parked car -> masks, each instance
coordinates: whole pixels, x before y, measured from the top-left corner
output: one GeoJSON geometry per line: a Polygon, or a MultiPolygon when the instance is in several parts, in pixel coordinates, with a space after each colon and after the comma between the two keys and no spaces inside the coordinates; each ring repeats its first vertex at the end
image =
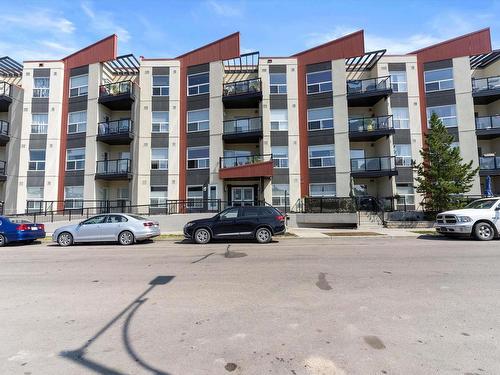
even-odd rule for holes
{"type": "Polygon", "coordinates": [[[137,241],[149,239],[160,235],[160,230],[159,223],[134,214],[103,214],[92,217],[77,224],[63,226],[55,230],[52,236],[52,240],[62,246],[69,246],[75,243],[88,242],[117,242],[122,245],[130,245],[137,241]]]}
{"type": "Polygon", "coordinates": [[[46,235],[44,225],[45,224],[39,224],[23,219],[10,218],[2,216],[0,216],[0,247],[6,245],[7,243],[18,242],[33,243],[36,239],[45,238],[46,235]]]}
{"type": "Polygon", "coordinates": [[[440,213],[436,216],[435,228],[438,233],[448,236],[456,236],[473,237],[479,240],[487,241],[498,237],[500,232],[500,197],[486,198],[477,200],[470,203],[463,209],[448,211],[440,213]]]}
{"type": "Polygon", "coordinates": [[[273,235],[285,234],[285,217],[280,211],[273,207],[269,206],[244,206],[242,207],[230,207],[209,219],[201,219],[188,222],[184,227],[184,234],[186,238],[194,240],[197,244],[206,244],[212,239],[219,239],[223,238],[232,239],[254,239],[260,243],[267,243],[271,241],[273,235]]]}

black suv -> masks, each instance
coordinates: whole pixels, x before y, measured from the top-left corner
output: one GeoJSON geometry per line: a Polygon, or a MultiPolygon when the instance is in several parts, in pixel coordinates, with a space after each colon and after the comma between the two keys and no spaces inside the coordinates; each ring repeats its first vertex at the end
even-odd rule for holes
{"type": "Polygon", "coordinates": [[[199,244],[206,244],[212,239],[230,238],[233,239],[244,239],[253,238],[260,243],[267,243],[271,241],[273,236],[285,233],[285,216],[278,210],[270,206],[244,206],[242,207],[230,207],[211,218],[191,221],[184,226],[184,234],[186,238],[192,239],[199,244]]]}

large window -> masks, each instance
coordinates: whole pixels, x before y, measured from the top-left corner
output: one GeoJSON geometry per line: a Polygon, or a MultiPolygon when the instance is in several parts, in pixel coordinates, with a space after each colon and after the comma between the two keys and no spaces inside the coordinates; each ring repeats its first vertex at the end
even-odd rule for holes
{"type": "Polygon", "coordinates": [[[34,80],[33,97],[38,98],[48,98],[50,93],[49,89],[50,81],[49,77],[35,77],[34,80]]]}
{"type": "Polygon", "coordinates": [[[415,197],[414,188],[412,184],[397,184],[396,186],[396,190],[397,194],[399,197],[397,200],[397,208],[400,209],[405,209],[407,205],[414,205],[415,203],[415,197]]]}
{"type": "Polygon", "coordinates": [[[34,134],[46,134],[48,130],[48,113],[33,113],[32,116],[31,129],[31,133],[34,134]]]}
{"type": "Polygon", "coordinates": [[[44,149],[31,149],[33,150],[29,150],[29,157],[30,157],[28,170],[32,171],[41,171],[45,170],[46,150],[44,149]]]}
{"type": "Polygon", "coordinates": [[[67,171],[74,170],[83,170],[85,165],[85,148],[75,148],[73,149],[67,149],[66,160],[66,169],[67,171]]]}
{"type": "Polygon", "coordinates": [[[150,189],[150,205],[154,207],[165,207],[167,202],[168,196],[168,186],[164,185],[159,185],[161,186],[151,186],[150,189]]]}
{"type": "Polygon", "coordinates": [[[335,197],[336,195],[336,184],[334,183],[315,183],[309,185],[309,195],[312,197],[335,197]]]}
{"type": "Polygon", "coordinates": [[[205,146],[201,147],[187,147],[187,169],[204,169],[209,168],[209,146],[205,146]]]}
{"type": "Polygon", "coordinates": [[[392,90],[395,92],[407,92],[407,81],[406,72],[404,71],[395,71],[393,72],[389,72],[391,81],[392,90]]]}
{"type": "Polygon", "coordinates": [[[151,151],[151,169],[154,170],[167,170],[168,168],[168,148],[152,148],[151,151]]]}
{"type": "Polygon", "coordinates": [[[306,79],[307,85],[307,93],[310,94],[325,92],[332,91],[332,74],[330,69],[325,71],[321,71],[317,72],[307,73],[306,79]]]}
{"type": "Polygon", "coordinates": [[[84,186],[64,186],[64,209],[71,209],[82,208],[83,206],[84,190],[84,186]]]}
{"type": "Polygon", "coordinates": [[[454,88],[453,73],[452,67],[448,68],[426,71],[424,72],[425,90],[427,92],[446,90],[452,89],[454,88]]]}
{"type": "Polygon", "coordinates": [[[155,133],[168,133],[169,129],[169,112],[167,111],[153,111],[152,114],[152,132],[155,133]]]}
{"type": "Polygon", "coordinates": [[[75,76],[70,78],[70,97],[74,97],[78,96],[87,95],[88,91],[88,76],[86,73],[85,75],[75,76]]]}
{"type": "Polygon", "coordinates": [[[40,211],[42,208],[44,191],[44,187],[27,187],[27,210],[30,212],[36,211],[40,211]]]}
{"type": "Polygon", "coordinates": [[[287,131],[288,129],[288,110],[286,109],[271,109],[270,112],[270,127],[272,131],[287,131]]]}
{"type": "Polygon", "coordinates": [[[287,92],[286,77],[286,73],[270,73],[270,94],[286,94],[287,92]]]}
{"type": "Polygon", "coordinates": [[[409,111],[407,107],[393,107],[392,109],[393,121],[393,125],[395,129],[408,129],[409,127],[409,111]]]}
{"type": "Polygon", "coordinates": [[[449,127],[457,127],[456,109],[456,105],[444,105],[446,106],[427,107],[427,117],[428,125],[430,120],[432,113],[436,113],[436,114],[441,120],[444,126],[449,127]]]}
{"type": "Polygon", "coordinates": [[[280,207],[289,206],[289,184],[272,184],[272,205],[275,206],[280,207]]]}
{"type": "Polygon", "coordinates": [[[203,73],[200,73],[188,75],[187,80],[188,78],[188,96],[204,94],[209,92],[209,75],[208,71],[203,73]]]}
{"type": "Polygon", "coordinates": [[[333,107],[326,107],[324,108],[308,109],[307,113],[308,119],[308,130],[314,131],[315,130],[333,129],[334,125],[333,120],[333,107]]]}
{"type": "Polygon", "coordinates": [[[167,75],[153,75],[152,78],[152,95],[155,96],[169,96],[169,76],[167,75]]]}
{"type": "Polygon", "coordinates": [[[274,166],[274,168],[288,168],[288,146],[272,146],[272,155],[274,166]]]}
{"type": "Polygon", "coordinates": [[[187,198],[188,202],[187,207],[190,208],[202,208],[203,206],[203,186],[187,186],[187,198]]]}
{"type": "Polygon", "coordinates": [[[334,147],[333,143],[328,145],[323,145],[309,146],[309,168],[334,167],[335,165],[335,156],[334,147]]]}
{"type": "Polygon", "coordinates": [[[87,119],[87,111],[81,111],[77,112],[72,112],[68,114],[68,131],[67,129],[68,134],[85,132],[86,131],[87,119]]]}
{"type": "Polygon", "coordinates": [[[411,166],[411,160],[412,162],[411,153],[411,145],[409,144],[396,144],[394,145],[395,151],[395,156],[396,154],[395,162],[396,166],[412,167],[411,166]]]}
{"type": "Polygon", "coordinates": [[[209,130],[209,111],[207,108],[202,110],[190,111],[187,112],[187,131],[190,132],[205,131],[209,130]]]}

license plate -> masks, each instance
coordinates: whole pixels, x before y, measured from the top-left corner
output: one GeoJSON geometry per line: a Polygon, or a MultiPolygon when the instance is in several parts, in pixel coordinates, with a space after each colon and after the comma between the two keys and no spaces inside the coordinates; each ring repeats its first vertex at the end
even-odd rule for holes
{"type": "Polygon", "coordinates": [[[38,227],[34,226],[33,227],[32,225],[31,230],[38,230],[38,227]]]}

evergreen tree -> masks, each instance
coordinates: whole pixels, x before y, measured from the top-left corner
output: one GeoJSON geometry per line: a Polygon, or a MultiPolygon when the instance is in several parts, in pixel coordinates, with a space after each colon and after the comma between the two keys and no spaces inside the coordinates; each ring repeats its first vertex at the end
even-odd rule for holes
{"type": "Polygon", "coordinates": [[[464,163],[460,155],[460,150],[451,146],[454,139],[437,115],[433,113],[430,119],[430,128],[425,140],[425,146],[420,152],[423,162],[416,166],[417,170],[417,175],[416,179],[418,186],[416,190],[424,196],[424,208],[426,211],[439,212],[453,208],[453,194],[463,194],[469,191],[472,187],[473,180],[479,168],[472,168],[472,161],[464,163]]]}

